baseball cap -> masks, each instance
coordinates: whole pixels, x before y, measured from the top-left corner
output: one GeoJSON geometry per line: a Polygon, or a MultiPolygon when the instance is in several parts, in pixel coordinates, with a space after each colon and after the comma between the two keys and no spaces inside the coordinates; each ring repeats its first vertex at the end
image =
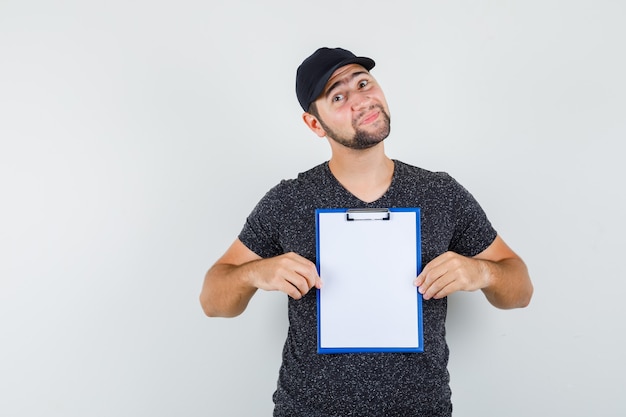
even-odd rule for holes
{"type": "Polygon", "coordinates": [[[370,71],[375,65],[374,60],[366,57],[358,57],[350,51],[340,48],[332,48],[322,47],[304,60],[297,70],[296,79],[296,94],[299,102],[304,111],[308,111],[311,104],[318,98],[332,74],[339,68],[349,64],[358,64],[370,71]]]}

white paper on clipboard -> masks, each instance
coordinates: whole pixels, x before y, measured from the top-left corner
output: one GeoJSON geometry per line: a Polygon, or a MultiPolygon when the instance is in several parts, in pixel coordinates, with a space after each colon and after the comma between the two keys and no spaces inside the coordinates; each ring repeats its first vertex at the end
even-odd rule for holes
{"type": "Polygon", "coordinates": [[[317,268],[324,285],[318,292],[318,353],[377,352],[382,351],[423,352],[422,311],[422,299],[413,282],[421,268],[420,208],[393,208],[353,210],[341,209],[320,209],[316,211],[317,243],[317,268]]]}

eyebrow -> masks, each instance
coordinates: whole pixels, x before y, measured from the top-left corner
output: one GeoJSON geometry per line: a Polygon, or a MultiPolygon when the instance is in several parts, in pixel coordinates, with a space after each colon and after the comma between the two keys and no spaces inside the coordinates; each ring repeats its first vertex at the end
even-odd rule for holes
{"type": "Polygon", "coordinates": [[[337,81],[330,86],[327,90],[325,94],[324,93],[325,98],[328,98],[334,90],[342,84],[347,84],[355,78],[356,78],[364,74],[369,74],[369,72],[362,70],[364,71],[359,71],[352,73],[349,77],[345,77],[337,81]]]}

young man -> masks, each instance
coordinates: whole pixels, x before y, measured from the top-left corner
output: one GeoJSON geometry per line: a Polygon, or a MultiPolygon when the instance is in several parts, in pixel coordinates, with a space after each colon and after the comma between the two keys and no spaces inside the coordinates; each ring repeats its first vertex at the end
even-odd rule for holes
{"type": "Polygon", "coordinates": [[[390,112],[383,92],[370,72],[375,62],[340,48],[320,48],[299,66],[296,78],[296,94],[304,111],[303,120],[316,135],[327,138],[332,151],[330,160],[299,175],[297,179],[285,180],[270,190],[252,211],[237,239],[220,259],[207,272],[200,298],[203,309],[208,316],[232,317],[242,313],[257,289],[282,291],[288,295],[289,327],[276,393],[274,416],[451,416],[452,408],[447,368],[448,350],[445,338],[446,296],[458,291],[482,290],[489,302],[499,308],[525,307],[529,303],[533,289],[525,264],[498,235],[472,195],[447,174],[430,172],[387,157],[384,151],[384,140],[390,133],[390,112]],[[315,208],[339,208],[420,207],[423,269],[413,282],[423,296],[424,353],[383,353],[317,354],[316,290],[323,285],[315,266],[315,208]]]}

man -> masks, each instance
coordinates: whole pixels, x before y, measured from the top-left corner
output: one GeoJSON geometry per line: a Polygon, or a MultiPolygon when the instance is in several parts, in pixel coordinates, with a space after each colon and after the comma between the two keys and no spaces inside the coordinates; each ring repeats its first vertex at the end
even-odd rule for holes
{"type": "Polygon", "coordinates": [[[454,292],[482,290],[489,302],[499,308],[525,307],[529,303],[533,289],[525,264],[496,233],[479,205],[468,192],[447,174],[430,172],[387,157],[384,151],[384,140],[390,133],[390,113],[382,90],[370,72],[376,63],[369,58],[359,57],[341,48],[320,48],[303,62],[297,70],[296,93],[304,112],[303,121],[317,136],[327,138],[332,152],[330,160],[299,175],[297,179],[285,180],[270,190],[252,211],[238,237],[222,257],[207,272],[200,298],[203,309],[208,316],[232,317],[242,313],[256,290],[281,291],[288,295],[289,328],[275,398],[274,416],[451,416],[452,408],[447,368],[448,350],[445,338],[446,297],[454,292]],[[316,354],[316,290],[323,285],[315,265],[315,208],[421,207],[422,264],[426,266],[413,282],[423,296],[424,353],[384,353],[316,354]]]}

